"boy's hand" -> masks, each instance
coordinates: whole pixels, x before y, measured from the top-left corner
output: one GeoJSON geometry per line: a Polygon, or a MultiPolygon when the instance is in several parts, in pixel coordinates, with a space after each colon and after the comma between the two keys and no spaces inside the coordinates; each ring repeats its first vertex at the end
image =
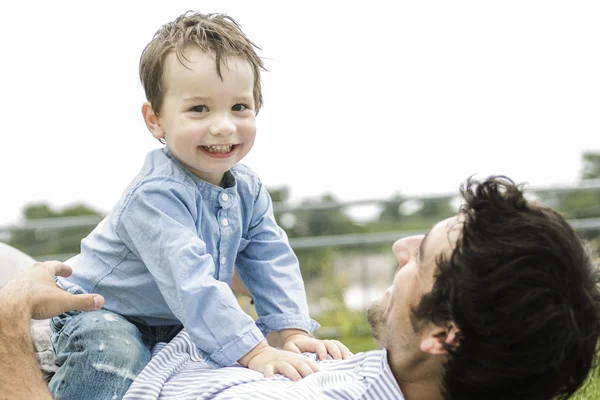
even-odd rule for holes
{"type": "Polygon", "coordinates": [[[290,353],[290,352],[277,349],[270,346],[263,341],[247,354],[239,360],[240,364],[258,372],[262,372],[266,378],[273,376],[276,372],[282,374],[294,381],[297,381],[313,373],[319,371],[318,367],[315,363],[303,356],[290,353]]]}
{"type": "Polygon", "coordinates": [[[304,332],[287,335],[283,340],[283,344],[282,349],[296,353],[309,352],[317,353],[319,360],[327,360],[327,354],[329,354],[335,359],[345,359],[351,356],[352,354],[347,347],[337,340],[320,340],[309,336],[304,332]]]}

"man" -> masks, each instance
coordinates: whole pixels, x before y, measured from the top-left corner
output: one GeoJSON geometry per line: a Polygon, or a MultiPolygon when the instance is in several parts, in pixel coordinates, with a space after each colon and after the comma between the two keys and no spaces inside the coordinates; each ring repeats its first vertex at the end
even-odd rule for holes
{"type": "Polygon", "coordinates": [[[51,398],[35,357],[30,332],[30,319],[46,319],[60,314],[69,310],[82,310],[87,311],[99,309],[103,306],[104,300],[101,296],[88,294],[82,295],[72,295],[58,288],[54,280],[55,276],[68,276],[72,273],[70,267],[57,262],[37,263],[6,284],[0,291],[0,351],[0,399],[47,399],[51,398]]]}
{"type": "MultiPolygon", "coordinates": [[[[478,183],[469,181],[461,191],[466,201],[459,215],[436,224],[426,236],[401,239],[392,246],[400,265],[391,287],[368,311],[369,321],[380,349],[346,359],[320,362],[321,371],[294,383],[280,376],[268,379],[242,368],[211,369],[200,359],[184,333],[160,351],[134,383],[126,397],[136,398],[177,397],[183,388],[190,397],[252,399],[324,398],[373,399],[550,399],[558,395],[570,396],[587,377],[595,358],[600,331],[600,298],[598,270],[566,221],[555,211],[526,201],[520,189],[507,179],[495,177],[478,183]]],[[[28,376],[24,370],[15,371],[0,347],[3,364],[0,377],[13,372],[19,379],[28,376]]],[[[36,308],[34,295],[31,302],[12,300],[36,308]]],[[[12,353],[15,366],[24,358],[12,353]]],[[[25,334],[13,328],[12,336],[25,334]]]]}

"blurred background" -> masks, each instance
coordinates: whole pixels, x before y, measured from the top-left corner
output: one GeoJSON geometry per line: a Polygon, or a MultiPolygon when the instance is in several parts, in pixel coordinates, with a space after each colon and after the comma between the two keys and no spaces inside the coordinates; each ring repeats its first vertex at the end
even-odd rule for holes
{"type": "Polygon", "coordinates": [[[433,223],[455,213],[460,204],[457,188],[468,177],[501,174],[528,185],[530,197],[559,209],[597,249],[600,242],[600,92],[600,3],[593,1],[563,2],[550,1],[456,2],[308,1],[296,2],[199,1],[9,2],[0,3],[0,44],[3,50],[0,66],[2,129],[0,239],[38,259],[65,259],[79,251],[79,243],[105,215],[140,168],[147,152],[160,146],[143,125],[140,108],[145,99],[137,73],[140,53],[159,26],[188,10],[229,13],[260,48],[269,71],[263,75],[265,106],[259,115],[256,145],[244,162],[259,174],[276,204],[276,215],[300,258],[312,314],[321,323],[320,336],[341,338],[355,352],[373,348],[363,309],[386,290],[397,266],[391,252],[391,243],[402,236],[425,232],[433,223]]]}

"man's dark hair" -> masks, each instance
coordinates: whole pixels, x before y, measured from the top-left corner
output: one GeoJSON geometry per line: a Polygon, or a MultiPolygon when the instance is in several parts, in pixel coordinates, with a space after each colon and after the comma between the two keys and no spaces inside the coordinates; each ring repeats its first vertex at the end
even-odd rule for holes
{"type": "Polygon", "coordinates": [[[460,211],[464,219],[459,239],[450,257],[439,257],[434,287],[413,310],[413,319],[438,323],[453,321],[459,326],[459,345],[447,348],[449,354],[442,379],[445,399],[558,399],[566,399],[582,385],[595,363],[600,332],[600,298],[598,268],[567,221],[555,210],[527,201],[521,188],[505,177],[491,177],[480,182],[469,179],[460,189],[465,202],[460,211]]]}

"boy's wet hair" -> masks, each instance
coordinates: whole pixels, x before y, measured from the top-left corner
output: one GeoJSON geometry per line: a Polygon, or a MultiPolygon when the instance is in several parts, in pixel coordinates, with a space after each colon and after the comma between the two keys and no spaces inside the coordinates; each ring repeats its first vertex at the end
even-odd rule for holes
{"type": "Polygon", "coordinates": [[[221,67],[227,64],[229,57],[240,57],[248,61],[253,71],[254,79],[253,95],[255,104],[254,111],[258,112],[262,105],[261,81],[260,76],[261,70],[265,70],[262,59],[257,55],[255,49],[261,50],[253,42],[248,39],[241,29],[240,25],[232,18],[224,14],[203,14],[196,12],[189,11],[177,17],[174,21],[166,23],[158,29],[153,38],[145,48],[141,56],[139,69],[140,77],[147,98],[156,114],[160,112],[163,100],[165,89],[162,79],[165,57],[174,51],[180,63],[186,67],[184,51],[186,46],[195,45],[207,53],[214,53],[217,72],[221,78],[221,67]]]}

